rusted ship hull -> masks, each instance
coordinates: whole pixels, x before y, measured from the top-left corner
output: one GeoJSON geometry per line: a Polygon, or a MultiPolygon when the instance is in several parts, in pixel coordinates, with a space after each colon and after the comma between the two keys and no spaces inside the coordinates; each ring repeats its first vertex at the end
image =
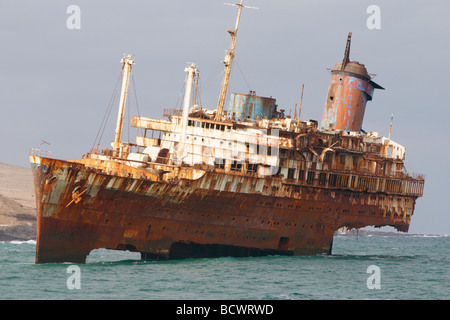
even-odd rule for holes
{"type": "MultiPolygon", "coordinates": [[[[170,182],[158,181],[158,176],[131,177],[122,170],[109,173],[81,163],[31,156],[37,202],[37,228],[36,263],[67,262],[84,263],[90,251],[99,248],[135,251],[141,253],[142,258],[166,259],[196,257],[239,256],[252,256],[272,254],[305,255],[331,253],[334,232],[343,226],[358,228],[370,225],[378,226],[391,225],[402,231],[408,231],[410,215],[390,215],[390,201],[381,203],[372,199],[373,194],[357,192],[354,198],[349,190],[330,190],[306,186],[290,186],[272,177],[262,178],[224,174],[216,172],[206,172],[196,180],[186,179],[170,182]]],[[[413,204],[416,197],[410,196],[413,204]]]]}

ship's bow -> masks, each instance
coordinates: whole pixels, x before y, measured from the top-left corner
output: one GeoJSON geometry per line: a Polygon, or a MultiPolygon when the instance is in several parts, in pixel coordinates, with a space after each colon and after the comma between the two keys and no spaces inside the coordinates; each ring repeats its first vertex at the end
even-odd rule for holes
{"type": "Polygon", "coordinates": [[[72,196],[70,179],[73,179],[75,168],[69,162],[31,155],[30,160],[34,181],[36,198],[37,218],[37,230],[35,264],[64,262],[85,263],[86,257],[92,249],[92,245],[89,241],[89,230],[78,224],[70,220],[64,219],[66,205],[70,203],[72,196]]]}

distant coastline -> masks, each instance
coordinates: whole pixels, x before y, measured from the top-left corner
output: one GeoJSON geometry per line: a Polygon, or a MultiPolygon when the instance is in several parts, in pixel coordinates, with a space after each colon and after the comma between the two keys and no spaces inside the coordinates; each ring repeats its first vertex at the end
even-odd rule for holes
{"type": "MultiPolygon", "coordinates": [[[[0,225],[0,242],[21,241],[25,241],[36,240],[36,223],[31,223],[28,219],[27,222],[23,224],[15,225],[0,225]]],[[[386,237],[386,236],[393,237],[444,237],[450,235],[428,234],[417,234],[397,232],[375,231],[361,229],[359,230],[354,230],[343,232],[336,231],[334,235],[336,237],[369,237],[373,236],[386,237]]]]}
{"type": "Polygon", "coordinates": [[[32,177],[31,169],[23,167],[2,163],[0,163],[0,241],[24,241],[36,239],[36,209],[33,178],[32,177]]]}
{"type": "Polygon", "coordinates": [[[348,230],[344,232],[336,231],[334,235],[334,236],[351,237],[356,237],[379,236],[386,236],[407,237],[436,237],[447,236],[449,235],[431,234],[422,234],[408,233],[400,232],[382,231],[378,231],[362,229],[351,229],[353,230],[348,230]]]}

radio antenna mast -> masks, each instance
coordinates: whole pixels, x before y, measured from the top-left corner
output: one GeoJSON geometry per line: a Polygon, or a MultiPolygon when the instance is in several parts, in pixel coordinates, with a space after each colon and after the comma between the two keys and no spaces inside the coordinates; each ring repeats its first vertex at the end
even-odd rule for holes
{"type": "Polygon", "coordinates": [[[222,116],[223,108],[225,101],[231,70],[232,63],[234,58],[235,45],[240,19],[242,8],[247,8],[258,9],[260,8],[245,6],[243,4],[243,0],[241,0],[239,4],[235,4],[225,3],[227,5],[236,6],[238,10],[237,11],[237,16],[234,30],[227,30],[230,35],[232,39],[230,50],[226,51],[225,58],[223,62],[225,66],[225,69],[223,81],[215,118],[216,121],[220,121],[222,116]]]}

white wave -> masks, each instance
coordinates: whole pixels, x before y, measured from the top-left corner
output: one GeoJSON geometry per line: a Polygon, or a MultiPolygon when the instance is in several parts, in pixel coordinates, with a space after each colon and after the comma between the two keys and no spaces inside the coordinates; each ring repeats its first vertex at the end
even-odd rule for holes
{"type": "Polygon", "coordinates": [[[34,240],[21,241],[15,240],[11,240],[13,241],[9,241],[8,243],[15,244],[31,244],[36,245],[36,241],[34,240]]]}
{"type": "Polygon", "coordinates": [[[430,238],[434,238],[447,237],[450,235],[448,234],[417,234],[415,235],[411,235],[411,237],[417,237],[430,238]]]}

